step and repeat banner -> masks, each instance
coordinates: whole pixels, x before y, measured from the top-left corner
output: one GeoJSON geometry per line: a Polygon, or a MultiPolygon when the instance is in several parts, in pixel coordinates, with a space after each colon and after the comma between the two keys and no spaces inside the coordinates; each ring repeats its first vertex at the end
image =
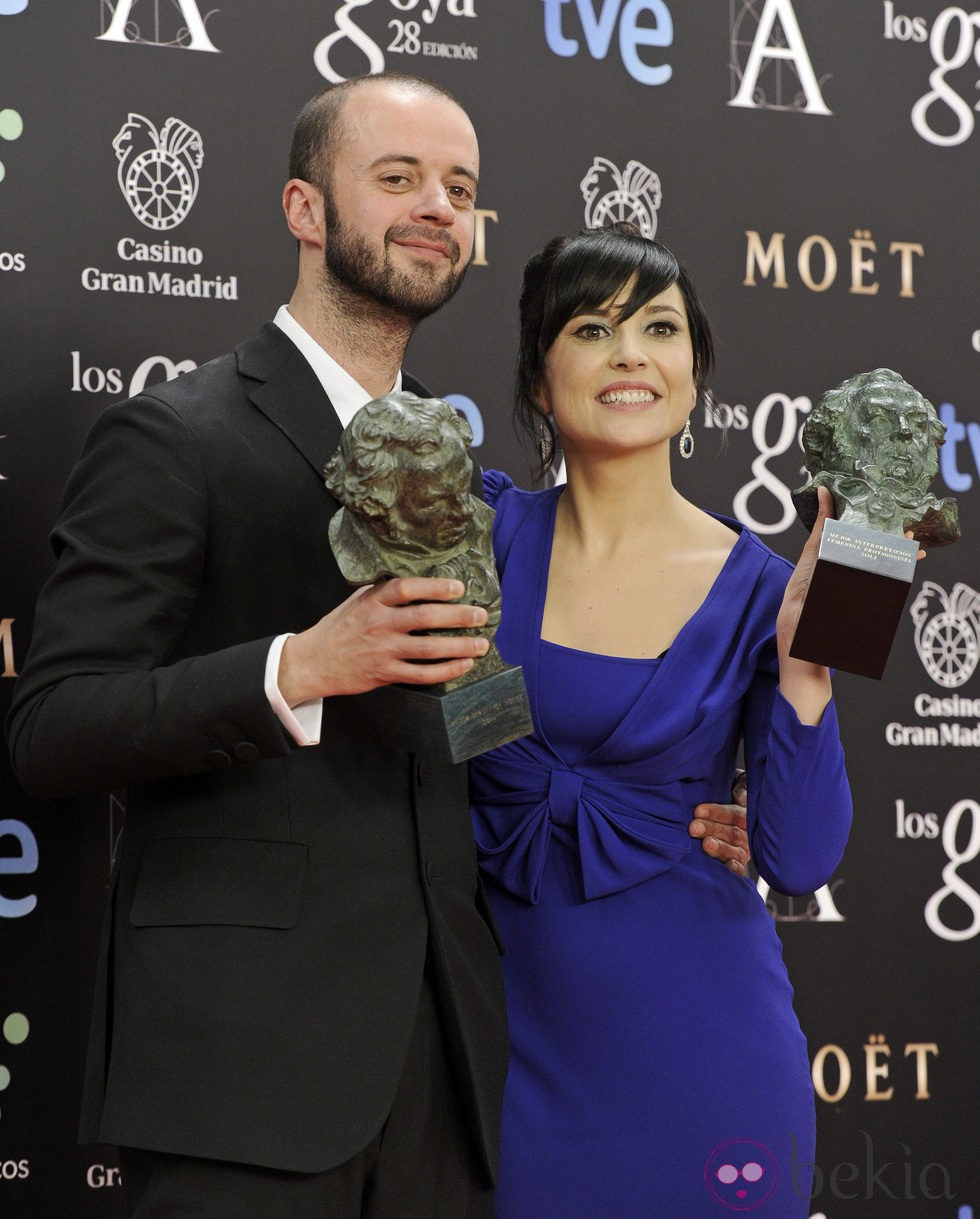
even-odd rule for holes
{"type": "MultiPolygon", "coordinates": [[[[675,470],[682,490],[707,508],[738,517],[792,559],[805,540],[789,495],[803,480],[799,430],[823,392],[861,370],[893,368],[932,402],[948,431],[933,492],[958,498],[964,540],[920,562],[883,680],[840,675],[836,683],[857,815],[842,868],[825,889],[798,899],[760,889],[779,930],[810,1049],[820,1128],[810,1213],[828,1219],[969,1219],[980,1214],[980,674],[980,258],[980,12],[935,0],[149,0],[0,0],[0,706],[4,714],[31,636],[33,600],[52,563],[47,538],[67,475],[93,419],[109,403],[209,360],[253,333],[292,292],[296,255],[279,207],[293,119],[306,98],[329,82],[385,68],[423,74],[454,92],[476,123],[483,155],[475,261],[456,300],[418,330],[408,366],[470,418],[480,461],[530,485],[528,456],[509,418],[521,267],[554,234],[628,217],[679,253],[699,285],[720,339],[714,407],[695,418],[696,455],[675,470]]],[[[75,1146],[75,1129],[94,960],[114,839],[126,814],[116,797],[36,804],[19,792],[4,752],[0,765],[0,1208],[5,1219],[110,1219],[122,1210],[114,1150],[75,1146]]],[[[730,1025],[722,1008],[699,1014],[708,1053],[738,1054],[755,1030],[730,1025]]]]}

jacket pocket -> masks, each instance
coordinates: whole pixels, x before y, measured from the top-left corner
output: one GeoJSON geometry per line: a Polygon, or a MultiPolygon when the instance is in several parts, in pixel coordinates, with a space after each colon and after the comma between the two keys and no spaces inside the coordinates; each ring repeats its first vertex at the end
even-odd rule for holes
{"type": "Polygon", "coordinates": [[[176,837],[149,840],[143,848],[134,898],[129,917],[133,926],[233,925],[282,929],[294,926],[298,920],[308,848],[303,843],[217,837],[176,837]]]}

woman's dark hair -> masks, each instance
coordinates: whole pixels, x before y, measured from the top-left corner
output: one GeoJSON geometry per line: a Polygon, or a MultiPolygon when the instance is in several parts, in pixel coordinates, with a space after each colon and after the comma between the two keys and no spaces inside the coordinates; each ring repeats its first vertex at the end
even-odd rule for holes
{"type": "Polygon", "coordinates": [[[556,237],[526,264],[520,303],[520,330],[515,397],[515,420],[540,443],[540,478],[555,461],[558,440],[551,416],[544,412],[537,399],[547,353],[568,319],[607,303],[628,284],[632,285],[617,320],[627,319],[651,299],[675,283],[683,294],[693,349],[693,373],[698,395],[703,394],[714,362],[714,343],[708,319],[689,274],[665,246],[643,236],[636,225],[622,220],[604,228],[582,230],[576,237],[556,237]]]}

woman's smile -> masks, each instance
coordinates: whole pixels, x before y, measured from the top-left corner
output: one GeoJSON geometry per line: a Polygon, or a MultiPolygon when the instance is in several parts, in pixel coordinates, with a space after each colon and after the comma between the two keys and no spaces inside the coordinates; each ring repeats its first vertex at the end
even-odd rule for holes
{"type": "Polygon", "coordinates": [[[600,392],[597,396],[597,400],[604,406],[627,410],[647,407],[656,404],[662,396],[649,385],[636,383],[623,383],[610,386],[600,392]]]}

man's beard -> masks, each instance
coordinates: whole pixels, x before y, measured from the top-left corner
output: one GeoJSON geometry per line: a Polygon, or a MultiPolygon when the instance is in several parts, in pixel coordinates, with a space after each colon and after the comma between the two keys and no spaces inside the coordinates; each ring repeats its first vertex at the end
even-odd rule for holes
{"type": "Polygon", "coordinates": [[[359,313],[370,312],[373,306],[413,322],[421,321],[442,307],[459,290],[466,268],[461,264],[461,252],[455,239],[445,230],[420,226],[393,227],[385,234],[384,249],[380,255],[374,251],[361,234],[341,220],[329,192],[323,191],[327,234],[323,265],[327,278],[346,289],[359,313]],[[415,271],[402,270],[392,263],[387,252],[392,239],[417,238],[443,244],[449,257],[449,273],[439,273],[442,264],[420,263],[415,271]]]}

